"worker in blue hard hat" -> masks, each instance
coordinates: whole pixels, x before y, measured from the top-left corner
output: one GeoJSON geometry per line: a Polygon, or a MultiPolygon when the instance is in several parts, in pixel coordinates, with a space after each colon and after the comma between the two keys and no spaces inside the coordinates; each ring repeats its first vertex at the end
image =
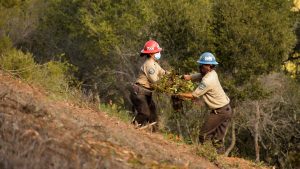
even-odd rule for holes
{"type": "Polygon", "coordinates": [[[193,92],[187,93],[181,93],[176,96],[191,99],[199,98],[201,95],[206,104],[211,110],[210,114],[208,118],[201,128],[199,140],[202,144],[206,141],[211,140],[213,144],[217,149],[218,153],[224,153],[225,149],[224,144],[224,139],[229,122],[232,116],[232,111],[230,105],[230,100],[224,91],[219,81],[215,68],[218,63],[215,58],[213,54],[209,52],[202,53],[197,63],[199,64],[199,73],[190,75],[184,75],[184,80],[199,80],[200,82],[198,87],[193,92]]]}

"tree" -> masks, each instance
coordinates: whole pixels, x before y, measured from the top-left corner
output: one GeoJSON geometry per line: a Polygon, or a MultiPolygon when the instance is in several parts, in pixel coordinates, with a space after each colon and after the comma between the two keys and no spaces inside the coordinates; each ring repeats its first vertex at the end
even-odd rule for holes
{"type": "MultiPolygon", "coordinates": [[[[266,98],[268,92],[263,88],[261,82],[257,79],[262,75],[267,74],[271,72],[280,70],[281,65],[283,60],[286,59],[293,48],[295,43],[295,37],[293,33],[293,28],[294,20],[292,20],[290,10],[291,2],[280,0],[270,2],[266,0],[260,1],[253,1],[232,0],[228,1],[216,1],[214,8],[214,30],[216,49],[215,53],[220,63],[220,67],[225,84],[225,89],[228,91],[234,107],[238,107],[242,100],[254,101],[256,108],[252,110],[256,113],[256,118],[251,118],[255,122],[248,128],[255,133],[252,133],[257,146],[256,151],[256,159],[259,160],[259,154],[258,144],[262,143],[260,138],[263,134],[258,132],[258,128],[261,128],[261,115],[262,105],[257,102],[266,98]]],[[[246,113],[239,118],[247,119],[246,113]]],[[[236,126],[240,127],[238,123],[236,126]]]]}
{"type": "Polygon", "coordinates": [[[237,123],[237,144],[235,152],[243,156],[257,158],[273,165],[277,165],[281,168],[294,168],[299,161],[297,161],[297,156],[299,156],[297,145],[300,135],[299,116],[300,110],[298,106],[300,102],[299,91],[300,91],[296,81],[281,73],[274,73],[267,75],[260,78],[264,89],[270,91],[270,97],[258,100],[248,100],[241,103],[236,108],[235,123],[237,123]],[[258,140],[254,143],[248,135],[254,136],[258,140]],[[251,147],[260,148],[255,152],[251,147]],[[260,152],[257,156],[254,154],[260,152]]]}
{"type": "MultiPolygon", "coordinates": [[[[287,60],[285,60],[284,64],[286,72],[290,74],[291,76],[299,81],[300,81],[300,45],[300,22],[299,18],[300,14],[299,8],[298,10],[293,13],[295,13],[294,16],[296,19],[295,27],[295,31],[297,39],[297,42],[294,49],[292,54],[289,56],[287,60]]],[[[299,6],[299,3],[300,1],[297,2],[299,6]]]]}
{"type": "Polygon", "coordinates": [[[138,55],[137,48],[138,40],[144,38],[143,34],[144,26],[148,19],[148,12],[144,10],[143,1],[137,1],[137,3],[127,0],[119,0],[113,1],[105,0],[92,2],[88,0],[79,0],[73,1],[61,0],[57,1],[53,0],[48,4],[48,8],[39,26],[39,31],[32,35],[31,49],[41,63],[50,60],[66,60],[78,68],[77,75],[78,79],[83,82],[83,87],[88,90],[92,91],[94,97],[97,100],[99,94],[104,99],[119,99],[118,95],[120,91],[124,91],[125,82],[132,78],[135,70],[131,68],[138,55]],[[117,89],[121,86],[121,90],[117,89]]]}
{"type": "Polygon", "coordinates": [[[4,0],[0,2],[0,36],[8,36],[11,40],[14,46],[18,46],[20,43],[24,42],[29,35],[34,31],[35,31],[38,21],[40,12],[43,10],[44,6],[45,3],[43,1],[35,0],[25,0],[27,1],[19,0],[4,0]]]}
{"type": "Polygon", "coordinates": [[[195,0],[191,1],[187,0],[167,0],[165,1],[152,1],[151,6],[153,6],[153,10],[157,16],[156,17],[154,22],[151,27],[151,33],[148,37],[153,37],[159,41],[164,49],[163,54],[171,64],[173,66],[178,70],[180,69],[182,72],[180,73],[189,73],[196,70],[196,61],[199,57],[199,54],[203,52],[213,50],[213,40],[211,27],[210,23],[212,22],[212,4],[210,1],[202,0],[195,0]]]}
{"type": "Polygon", "coordinates": [[[293,26],[294,22],[290,16],[291,14],[290,10],[291,2],[280,0],[270,2],[265,0],[263,1],[247,1],[232,0],[224,2],[218,0],[214,8],[215,19],[214,24],[214,32],[216,36],[216,53],[218,58],[222,64],[220,66],[223,72],[232,74],[236,80],[238,86],[246,83],[253,77],[276,70],[279,70],[283,60],[287,58],[295,43],[295,37],[293,33],[293,26]]]}

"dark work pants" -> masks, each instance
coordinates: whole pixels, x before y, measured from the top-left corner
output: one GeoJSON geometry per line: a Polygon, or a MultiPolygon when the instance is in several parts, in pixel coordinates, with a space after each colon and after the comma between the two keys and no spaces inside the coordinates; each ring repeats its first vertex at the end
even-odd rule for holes
{"type": "Polygon", "coordinates": [[[157,121],[157,117],[156,108],[155,104],[152,98],[152,93],[147,92],[146,93],[142,87],[137,87],[139,88],[135,88],[131,91],[130,98],[132,102],[133,106],[133,111],[136,111],[137,113],[135,117],[135,121],[139,124],[144,125],[148,123],[156,122],[157,121]]]}
{"type": "Polygon", "coordinates": [[[222,144],[224,144],[223,143],[227,128],[230,122],[230,120],[232,116],[232,110],[229,104],[219,109],[213,110],[212,110],[206,121],[202,127],[200,132],[199,141],[202,143],[208,140],[212,140],[214,142],[218,142],[222,144]]]}

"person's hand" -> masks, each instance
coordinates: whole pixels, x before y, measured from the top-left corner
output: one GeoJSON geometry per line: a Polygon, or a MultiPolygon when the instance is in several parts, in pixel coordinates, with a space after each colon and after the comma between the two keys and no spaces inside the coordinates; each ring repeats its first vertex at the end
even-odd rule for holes
{"type": "Polygon", "coordinates": [[[185,75],[184,74],[183,79],[187,80],[191,80],[192,79],[191,75],[185,75]]]}

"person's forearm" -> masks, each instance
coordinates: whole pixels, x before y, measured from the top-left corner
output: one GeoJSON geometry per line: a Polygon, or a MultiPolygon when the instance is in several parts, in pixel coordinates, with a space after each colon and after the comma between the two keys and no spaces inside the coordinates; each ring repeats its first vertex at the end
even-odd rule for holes
{"type": "Polygon", "coordinates": [[[181,97],[182,97],[190,99],[194,99],[194,95],[193,97],[192,93],[181,93],[177,94],[181,97]]]}
{"type": "Polygon", "coordinates": [[[184,79],[189,81],[190,80],[194,82],[196,81],[200,81],[202,79],[202,75],[200,73],[196,73],[196,74],[187,75],[183,75],[183,77],[184,79]]]}

